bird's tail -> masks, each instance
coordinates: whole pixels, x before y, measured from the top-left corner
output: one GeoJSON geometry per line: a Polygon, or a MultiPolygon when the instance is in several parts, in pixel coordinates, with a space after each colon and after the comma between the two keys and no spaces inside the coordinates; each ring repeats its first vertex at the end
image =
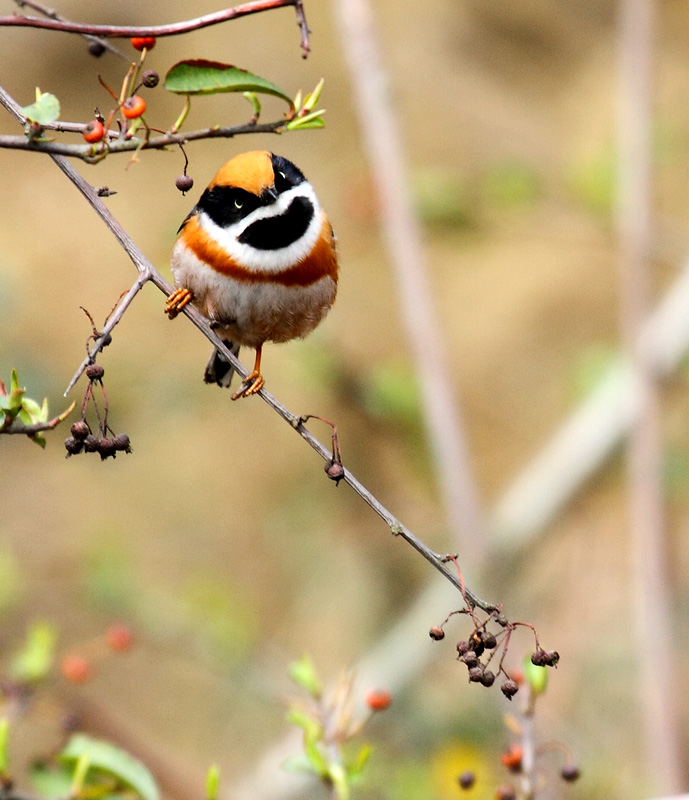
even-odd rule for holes
{"type": "MultiPolygon", "coordinates": [[[[204,381],[211,384],[214,383],[222,387],[229,388],[235,370],[229,362],[218,350],[214,350],[206,367],[204,375],[204,381]]],[[[223,341],[233,355],[238,356],[240,350],[240,346],[228,340],[223,339],[223,341]]]]}

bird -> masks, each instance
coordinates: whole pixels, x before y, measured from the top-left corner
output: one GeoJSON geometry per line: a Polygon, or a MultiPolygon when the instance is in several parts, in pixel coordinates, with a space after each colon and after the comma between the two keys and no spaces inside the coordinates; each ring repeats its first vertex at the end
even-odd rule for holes
{"type": "MultiPolygon", "coordinates": [[[[233,156],[219,170],[181,225],[170,257],[175,289],[168,297],[164,312],[173,320],[189,302],[205,316],[235,357],[242,346],[255,349],[255,366],[232,396],[233,401],[259,392],[266,383],[261,372],[262,349],[265,342],[283,342],[306,336],[319,325],[336,299],[339,270],[335,235],[313,188],[299,168],[288,159],[267,151],[250,151],[233,156]]],[[[229,388],[234,368],[217,349],[212,354],[204,374],[205,382],[229,388]]]]}

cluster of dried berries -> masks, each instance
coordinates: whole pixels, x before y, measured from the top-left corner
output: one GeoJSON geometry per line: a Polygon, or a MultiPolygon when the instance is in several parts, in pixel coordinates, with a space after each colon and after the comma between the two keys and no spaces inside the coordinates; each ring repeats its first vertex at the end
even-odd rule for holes
{"type": "Polygon", "coordinates": [[[458,642],[456,646],[458,655],[457,659],[467,667],[469,681],[488,687],[492,686],[498,676],[503,675],[505,679],[501,684],[502,692],[510,701],[519,690],[519,684],[505,669],[503,665],[512,632],[520,625],[531,628],[536,636],[536,648],[530,659],[535,666],[556,666],[560,655],[555,651],[545,651],[538,645],[538,638],[532,626],[526,623],[511,623],[496,608],[483,623],[477,617],[472,607],[468,607],[451,613],[441,626],[435,625],[430,628],[429,635],[434,641],[441,641],[445,636],[444,625],[452,615],[461,613],[470,615],[474,623],[474,629],[469,638],[458,642]],[[488,668],[498,652],[500,656],[495,670],[488,668]],[[500,627],[495,633],[491,632],[487,627],[491,622],[500,627]]]}
{"type": "Polygon", "coordinates": [[[114,434],[107,421],[108,415],[108,401],[102,381],[104,370],[102,366],[94,363],[88,366],[85,371],[89,381],[82,401],[81,412],[81,419],[73,424],[70,430],[71,436],[66,439],[64,443],[68,457],[82,453],[98,453],[103,461],[110,457],[115,458],[118,452],[132,453],[128,434],[114,434]],[[90,399],[93,403],[98,421],[98,428],[95,435],[86,419],[86,411],[90,399]],[[102,414],[94,395],[94,387],[96,383],[100,384],[103,401],[103,409],[102,414]]]}

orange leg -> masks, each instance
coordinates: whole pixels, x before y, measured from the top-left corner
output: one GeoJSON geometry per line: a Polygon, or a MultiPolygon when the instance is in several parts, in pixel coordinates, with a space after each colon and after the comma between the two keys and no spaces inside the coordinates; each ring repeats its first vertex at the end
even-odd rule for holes
{"type": "Polygon", "coordinates": [[[253,371],[245,378],[237,392],[232,395],[232,400],[236,400],[242,397],[251,395],[259,391],[264,385],[265,381],[260,371],[262,348],[260,344],[256,349],[256,357],[253,371]]]}
{"type": "Polygon", "coordinates": [[[179,288],[169,295],[164,311],[170,319],[174,319],[184,308],[184,307],[193,300],[191,292],[187,289],[179,288]]]}

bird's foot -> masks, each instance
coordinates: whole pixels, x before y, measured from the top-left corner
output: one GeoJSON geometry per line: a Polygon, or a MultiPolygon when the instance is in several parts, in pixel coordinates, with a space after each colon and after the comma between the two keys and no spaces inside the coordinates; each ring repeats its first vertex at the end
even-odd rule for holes
{"type": "Polygon", "coordinates": [[[231,397],[233,401],[242,397],[246,397],[255,394],[263,388],[265,381],[262,375],[256,370],[254,370],[243,380],[241,386],[231,397]]]}
{"type": "Polygon", "coordinates": [[[172,321],[192,300],[192,293],[187,289],[183,288],[179,288],[169,295],[164,311],[172,321]]]}

